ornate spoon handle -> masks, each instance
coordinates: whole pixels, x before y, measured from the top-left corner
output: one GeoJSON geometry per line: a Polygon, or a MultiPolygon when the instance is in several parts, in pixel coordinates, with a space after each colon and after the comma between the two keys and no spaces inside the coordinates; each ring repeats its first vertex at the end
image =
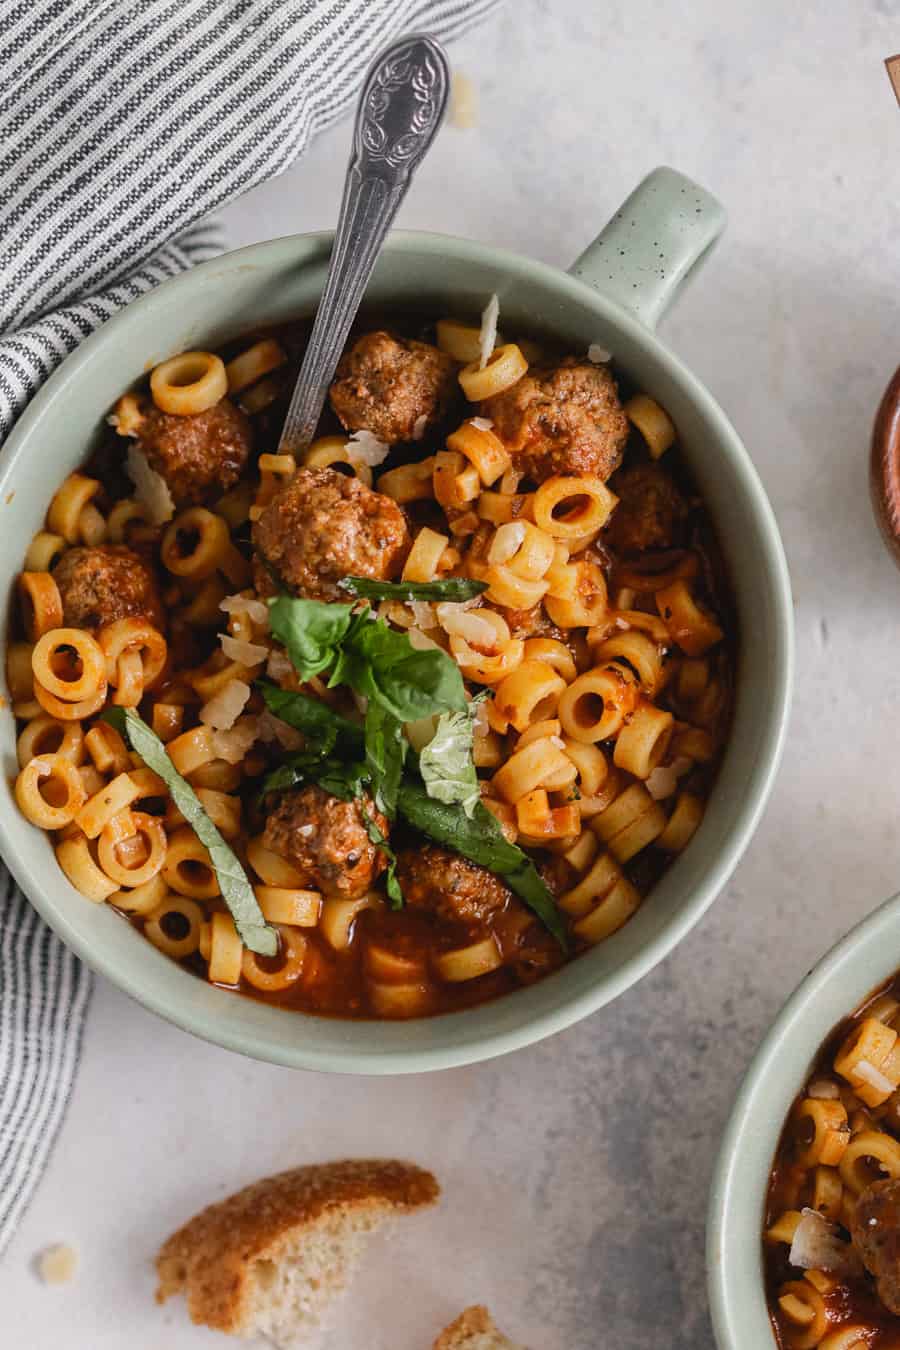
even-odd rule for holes
{"type": "Polygon", "coordinates": [[[281,436],[279,451],[294,454],[304,450],[313,438],[331,380],[380,248],[414,173],[431,144],[444,114],[449,87],[449,67],[443,48],[431,37],[415,35],[397,41],[376,58],[366,77],[357,110],[352,150],[327,278],[281,436]]]}

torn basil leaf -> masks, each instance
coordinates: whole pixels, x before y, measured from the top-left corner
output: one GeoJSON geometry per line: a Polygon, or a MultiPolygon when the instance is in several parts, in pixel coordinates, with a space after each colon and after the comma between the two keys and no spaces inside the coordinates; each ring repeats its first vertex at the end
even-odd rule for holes
{"type": "Polygon", "coordinates": [[[275,956],[278,950],[278,933],[265,920],[251,885],[238,859],[208,815],[190,784],[178,773],[161,740],[133,709],[115,706],[106,709],[101,717],[120,733],[145,764],[164,781],[174,803],[208,851],[225,902],[234,920],[237,931],[246,947],[258,955],[275,956]]]}
{"type": "Polygon", "coordinates": [[[444,804],[460,806],[470,820],[480,799],[480,789],[473,757],[474,718],[477,705],[469,704],[465,711],[444,713],[438,718],[432,739],[419,751],[419,770],[429,797],[444,804]]]}

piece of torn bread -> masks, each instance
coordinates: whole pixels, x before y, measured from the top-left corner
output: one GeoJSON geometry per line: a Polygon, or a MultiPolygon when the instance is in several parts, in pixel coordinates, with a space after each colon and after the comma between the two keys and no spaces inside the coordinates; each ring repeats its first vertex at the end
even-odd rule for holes
{"type": "Polygon", "coordinates": [[[193,1322],[246,1338],[263,1335],[280,1348],[298,1345],[317,1325],[325,1306],[344,1286],[359,1261],[364,1238],[393,1216],[436,1203],[441,1188],[430,1173],[408,1162],[366,1158],[301,1167],[259,1181],[199,1213],[165,1242],[157,1257],[158,1302],[183,1291],[193,1322]]]}
{"type": "Polygon", "coordinates": [[[500,1332],[496,1326],[487,1308],[481,1305],[477,1305],[468,1308],[451,1324],[443,1331],[434,1343],[433,1350],[525,1350],[516,1345],[500,1332]]]}

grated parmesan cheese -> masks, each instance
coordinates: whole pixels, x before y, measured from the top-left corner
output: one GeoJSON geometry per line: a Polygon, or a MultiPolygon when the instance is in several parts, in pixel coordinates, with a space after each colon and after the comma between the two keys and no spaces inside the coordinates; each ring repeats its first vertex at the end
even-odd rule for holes
{"type": "Polygon", "coordinates": [[[589,361],[594,364],[604,364],[609,362],[612,358],[612,353],[596,343],[591,343],[588,348],[587,355],[589,361]]]}
{"type": "Polygon", "coordinates": [[[853,1071],[857,1078],[877,1091],[888,1096],[894,1092],[894,1086],[889,1079],[868,1061],[863,1059],[857,1062],[853,1071]]]}
{"type": "Polygon", "coordinates": [[[651,796],[656,800],[662,800],[674,794],[677,789],[677,780],[689,770],[693,761],[685,757],[679,757],[668,765],[661,765],[654,769],[646,780],[645,785],[651,796]]]}
{"type": "Polygon", "coordinates": [[[212,745],[216,757],[222,759],[231,764],[240,763],[257,738],[257,718],[253,716],[245,716],[239,718],[232,728],[224,730],[213,730],[212,745]]]}
{"type": "Polygon", "coordinates": [[[284,650],[279,648],[270,650],[267,666],[267,675],[276,682],[291,675],[294,669],[292,663],[284,650]]]}
{"type": "Polygon", "coordinates": [[[825,1078],[813,1080],[808,1086],[806,1092],[807,1097],[820,1100],[840,1099],[840,1091],[836,1082],[825,1078]]]}
{"type": "Polygon", "coordinates": [[[379,466],[387,457],[390,447],[376,437],[368,430],[362,429],[355,432],[346,443],[345,448],[348,460],[354,467],[364,465],[370,468],[379,466]]]}
{"type": "Polygon", "coordinates": [[[70,1244],[57,1244],[42,1251],[37,1259],[37,1269],[43,1283],[53,1285],[68,1283],[74,1279],[78,1264],[78,1253],[70,1244]]]}
{"type": "Polygon", "coordinates": [[[479,368],[484,369],[496,343],[499,312],[499,298],[495,292],[491,297],[481,316],[481,323],[479,337],[480,353],[479,368]]]}
{"type": "Polygon", "coordinates": [[[265,743],[271,743],[276,740],[284,750],[293,751],[301,749],[304,743],[304,735],[266,709],[257,717],[257,739],[265,743]]]}
{"type": "Polygon", "coordinates": [[[150,523],[156,526],[162,525],[174,517],[174,503],[167,484],[162,476],[152,469],[142,451],[132,444],[128,449],[126,459],[126,471],[135,486],[135,498],[145,507],[150,523]]]}
{"type": "Polygon", "coordinates": [[[244,681],[231,679],[201,707],[198,715],[201,722],[215,730],[227,731],[231,729],[243,710],[251,695],[250,686],[244,681]]]}
{"type": "Polygon", "coordinates": [[[249,668],[260,664],[268,658],[269,648],[260,644],[248,642],[243,639],[235,638],[227,634],[220,634],[220,644],[224,653],[229,660],[237,662],[249,668]]]}
{"type": "Polygon", "coordinates": [[[851,1276],[861,1272],[861,1262],[856,1250],[838,1236],[836,1227],[816,1210],[805,1208],[795,1231],[788,1258],[790,1265],[803,1270],[821,1270],[843,1276],[851,1276]]]}
{"type": "Polygon", "coordinates": [[[244,596],[240,594],[233,594],[224,598],[220,603],[219,608],[230,616],[246,614],[252,623],[267,628],[269,620],[269,610],[267,605],[259,599],[244,596]]]}
{"type": "Polygon", "coordinates": [[[473,417],[468,420],[470,425],[479,430],[483,431],[487,431],[491,430],[494,424],[493,419],[481,417],[473,417]]]}
{"type": "Polygon", "coordinates": [[[413,427],[412,438],[415,441],[421,441],[424,437],[428,423],[428,414],[422,414],[416,420],[413,427]]]}
{"type": "Polygon", "coordinates": [[[434,607],[430,602],[414,600],[406,603],[412,614],[415,624],[423,630],[435,628],[437,623],[434,607]]]}
{"type": "Polygon", "coordinates": [[[304,838],[309,838],[316,833],[316,826],[311,823],[306,823],[297,827],[297,833],[304,838]]]}

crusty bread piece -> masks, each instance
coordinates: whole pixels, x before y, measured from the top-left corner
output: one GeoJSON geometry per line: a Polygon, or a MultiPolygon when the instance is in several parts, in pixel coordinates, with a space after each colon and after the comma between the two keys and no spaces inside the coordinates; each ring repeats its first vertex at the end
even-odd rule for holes
{"type": "Polygon", "coordinates": [[[481,1305],[477,1305],[468,1308],[451,1324],[443,1331],[434,1343],[433,1350],[523,1350],[502,1334],[496,1326],[487,1308],[481,1305]]]}
{"type": "Polygon", "coordinates": [[[360,1256],[364,1238],[391,1216],[435,1203],[441,1191],[432,1174],[410,1163],[373,1158],[302,1167],[263,1179],[199,1213],[165,1242],[157,1257],[159,1303],[175,1293],[184,1292],[192,1321],[235,1335],[247,1337],[265,1335],[279,1348],[298,1344],[317,1324],[328,1301],[344,1287],[360,1256]]]}

